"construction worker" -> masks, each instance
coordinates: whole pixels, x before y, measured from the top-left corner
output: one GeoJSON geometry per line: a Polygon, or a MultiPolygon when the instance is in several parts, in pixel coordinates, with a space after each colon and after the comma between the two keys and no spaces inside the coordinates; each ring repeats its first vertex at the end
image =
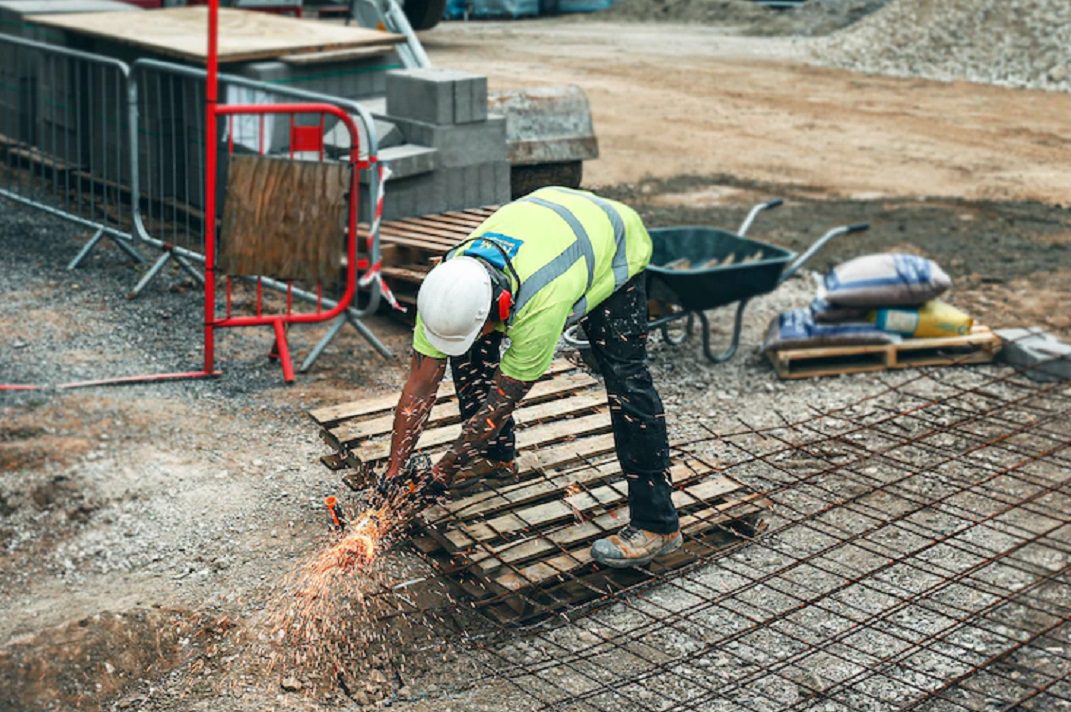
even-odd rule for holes
{"type": "Polygon", "coordinates": [[[549,366],[563,330],[578,321],[584,328],[607,389],[617,456],[628,483],[630,522],[623,530],[593,543],[592,558],[610,567],[641,565],[679,548],[682,542],[668,474],[669,454],[663,407],[646,363],[647,301],[644,272],[652,253],[652,241],[637,213],[625,205],[584,191],[545,187],[496,211],[427,275],[419,291],[410,372],[396,410],[389,463],[380,483],[388,488],[399,481],[431,409],[449,358],[464,423],[460,437],[421,479],[441,491],[481,478],[515,477],[513,410],[549,366]],[[510,339],[507,350],[500,352],[504,337],[510,339]]]}

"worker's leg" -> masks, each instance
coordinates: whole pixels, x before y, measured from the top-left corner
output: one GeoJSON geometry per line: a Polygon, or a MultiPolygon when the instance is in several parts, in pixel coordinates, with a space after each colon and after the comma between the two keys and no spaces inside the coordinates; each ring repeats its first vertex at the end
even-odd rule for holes
{"type": "MultiPolygon", "coordinates": [[[[503,335],[499,332],[492,332],[475,342],[468,352],[458,357],[450,357],[450,363],[459,403],[461,416],[465,419],[471,417],[484,402],[489,392],[500,358],[503,335]]],[[[514,446],[515,442],[513,421],[511,417],[503,426],[496,439],[489,444],[485,454],[488,460],[506,462],[514,460],[514,446]]]]}
{"type": "Polygon", "coordinates": [[[586,317],[584,327],[607,388],[617,455],[628,482],[631,527],[658,534],[675,533],[679,527],[677,513],[671,499],[672,488],[668,478],[669,450],[663,405],[653,383],[647,363],[647,300],[645,279],[642,273],[630,280],[586,317]]]}

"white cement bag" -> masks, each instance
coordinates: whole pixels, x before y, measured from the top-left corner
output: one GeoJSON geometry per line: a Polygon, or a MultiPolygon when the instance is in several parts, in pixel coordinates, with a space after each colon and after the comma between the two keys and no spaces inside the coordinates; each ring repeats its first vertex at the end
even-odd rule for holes
{"type": "Polygon", "coordinates": [[[823,277],[816,297],[836,306],[875,308],[889,306],[919,306],[945,292],[952,285],[949,276],[932,260],[914,255],[894,253],[884,253],[858,257],[835,267],[823,277]]]}

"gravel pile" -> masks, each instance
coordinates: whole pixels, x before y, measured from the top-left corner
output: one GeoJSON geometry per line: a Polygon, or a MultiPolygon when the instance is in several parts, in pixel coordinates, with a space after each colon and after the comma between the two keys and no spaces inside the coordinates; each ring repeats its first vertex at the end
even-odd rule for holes
{"type": "Polygon", "coordinates": [[[762,35],[793,35],[814,36],[826,34],[847,26],[884,6],[889,0],[809,0],[798,7],[785,10],[774,10],[751,0],[620,0],[609,11],[595,15],[596,19],[602,19],[730,25],[747,34],[762,35]]]}
{"type": "Polygon", "coordinates": [[[966,80],[1012,86],[1071,91],[1071,4],[1065,0],[894,0],[881,10],[849,29],[818,42],[813,49],[813,56],[820,63],[862,71],[948,80],[966,80]]]}
{"type": "Polygon", "coordinates": [[[712,24],[750,24],[770,21],[774,14],[770,9],[747,0],[619,0],[611,9],[597,15],[597,19],[631,20],[648,22],[653,21],[712,24]]]}

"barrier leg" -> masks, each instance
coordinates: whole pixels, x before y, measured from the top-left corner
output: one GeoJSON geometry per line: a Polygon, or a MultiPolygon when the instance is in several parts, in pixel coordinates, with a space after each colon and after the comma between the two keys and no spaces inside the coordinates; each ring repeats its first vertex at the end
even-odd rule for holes
{"type": "Polygon", "coordinates": [[[129,256],[137,263],[145,263],[146,259],[131,245],[126,240],[108,234],[114,244],[129,256]]]}
{"type": "Polygon", "coordinates": [[[385,358],[393,358],[394,352],[379,340],[371,330],[358,318],[353,314],[352,310],[347,310],[345,314],[348,321],[373,347],[379,354],[385,358]]]}
{"type": "Polygon", "coordinates": [[[282,320],[275,320],[273,324],[276,339],[275,348],[277,355],[282,367],[284,380],[288,384],[293,383],[295,377],[292,363],[284,324],[282,320]]]}
{"type": "Polygon", "coordinates": [[[298,370],[303,373],[307,372],[319,357],[328,344],[332,341],[342,328],[347,321],[346,315],[342,314],[336,318],[326,333],[317,343],[307,356],[298,370]]]}
{"type": "Polygon", "coordinates": [[[172,257],[172,253],[168,251],[162,254],[142,277],[128,295],[129,300],[137,297],[141,292],[156,276],[163,268],[172,257]]]}
{"type": "Polygon", "coordinates": [[[205,282],[204,275],[199,271],[186,259],[178,254],[172,253],[172,255],[178,265],[191,276],[200,284],[203,286],[205,282]]]}
{"type": "Polygon", "coordinates": [[[67,266],[68,271],[76,269],[92,250],[104,237],[104,230],[100,227],[90,240],[86,242],[76,255],[67,266]]]}

